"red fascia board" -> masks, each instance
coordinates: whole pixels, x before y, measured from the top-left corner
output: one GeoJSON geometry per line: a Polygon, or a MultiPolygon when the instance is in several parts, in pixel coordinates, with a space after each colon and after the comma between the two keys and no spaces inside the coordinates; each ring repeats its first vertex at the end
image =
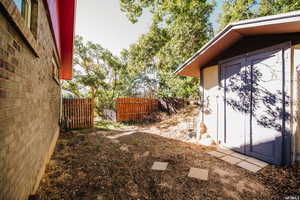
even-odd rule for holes
{"type": "Polygon", "coordinates": [[[59,7],[59,17],[60,35],[61,57],[61,76],[60,78],[64,80],[70,80],[72,79],[73,71],[73,50],[75,27],[75,18],[76,0],[60,0],[58,1],[59,7]]]}

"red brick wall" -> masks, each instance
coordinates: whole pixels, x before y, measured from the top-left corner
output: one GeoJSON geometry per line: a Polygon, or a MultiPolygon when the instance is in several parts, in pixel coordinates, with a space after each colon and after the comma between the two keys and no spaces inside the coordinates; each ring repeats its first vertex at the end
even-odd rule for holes
{"type": "Polygon", "coordinates": [[[38,0],[38,13],[35,13],[37,20],[36,33],[33,34],[25,25],[24,21],[18,12],[12,0],[0,0],[0,199],[10,200],[23,199],[27,199],[29,195],[33,193],[43,173],[45,165],[54,147],[59,131],[60,97],[60,87],[53,77],[53,67],[52,60],[54,55],[57,55],[51,31],[43,1],[38,0]]]}

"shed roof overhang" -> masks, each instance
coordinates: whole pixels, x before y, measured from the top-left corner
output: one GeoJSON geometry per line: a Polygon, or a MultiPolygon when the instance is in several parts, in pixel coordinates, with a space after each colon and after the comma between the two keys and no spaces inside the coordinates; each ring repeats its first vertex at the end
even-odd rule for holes
{"type": "Polygon", "coordinates": [[[229,24],[219,33],[198,51],[175,71],[176,75],[196,77],[200,77],[200,67],[204,66],[214,58],[243,38],[243,37],[248,36],[260,35],[275,34],[293,33],[300,32],[300,11],[295,11],[293,12],[263,17],[248,20],[244,20],[229,24]]]}

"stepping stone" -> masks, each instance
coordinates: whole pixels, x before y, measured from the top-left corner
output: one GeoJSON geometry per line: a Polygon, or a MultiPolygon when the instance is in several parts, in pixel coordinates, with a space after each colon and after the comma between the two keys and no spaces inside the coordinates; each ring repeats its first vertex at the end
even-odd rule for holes
{"type": "Polygon", "coordinates": [[[206,169],[195,168],[191,168],[189,172],[188,177],[190,177],[202,180],[208,180],[208,170],[206,169]]]}
{"type": "Polygon", "coordinates": [[[163,171],[167,169],[168,162],[154,162],[151,168],[153,170],[158,170],[163,171]]]}
{"type": "Polygon", "coordinates": [[[207,152],[207,153],[215,157],[219,158],[223,156],[226,156],[226,154],[221,153],[217,151],[211,151],[207,152]]]}
{"type": "Polygon", "coordinates": [[[249,158],[245,160],[250,163],[251,163],[263,168],[264,167],[268,165],[268,163],[262,161],[251,157],[247,157],[249,158]]]}
{"type": "Polygon", "coordinates": [[[261,169],[263,168],[261,167],[260,167],[254,164],[244,161],[239,163],[236,165],[240,167],[248,170],[255,173],[261,169]]]}
{"type": "Polygon", "coordinates": [[[220,148],[218,149],[217,150],[217,151],[225,154],[231,154],[236,153],[234,151],[226,149],[222,149],[220,148]]]}
{"type": "Polygon", "coordinates": [[[227,155],[227,156],[220,158],[223,160],[231,164],[236,164],[242,161],[241,159],[237,158],[236,158],[232,156],[227,155]]]}
{"type": "Polygon", "coordinates": [[[230,155],[243,160],[245,160],[251,158],[247,156],[239,153],[233,152],[235,153],[230,154],[230,155]]]}

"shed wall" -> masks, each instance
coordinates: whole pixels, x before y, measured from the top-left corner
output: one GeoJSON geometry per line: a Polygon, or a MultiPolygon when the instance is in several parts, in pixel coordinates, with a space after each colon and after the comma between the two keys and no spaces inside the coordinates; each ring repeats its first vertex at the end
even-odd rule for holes
{"type": "MultiPolygon", "coordinates": [[[[215,65],[210,67],[206,67],[202,69],[201,74],[202,83],[201,87],[204,92],[204,108],[202,114],[203,118],[208,130],[208,132],[217,143],[221,139],[223,130],[224,122],[223,123],[224,118],[219,114],[222,113],[219,109],[223,108],[222,99],[219,99],[220,95],[220,91],[218,90],[219,76],[218,67],[219,66],[215,65]]],[[[299,86],[300,78],[300,72],[296,70],[296,66],[300,65],[300,47],[298,44],[294,49],[292,53],[293,57],[292,65],[290,65],[291,70],[287,70],[286,72],[288,76],[286,78],[288,93],[292,98],[288,99],[291,101],[289,109],[292,115],[291,122],[287,124],[291,128],[287,128],[292,131],[291,145],[291,149],[293,153],[293,161],[300,161],[300,119],[299,121],[300,115],[300,99],[300,84],[299,86]]]]}
{"type": "Polygon", "coordinates": [[[206,126],[207,126],[207,130],[211,137],[217,142],[218,138],[218,92],[219,94],[218,85],[218,79],[219,81],[218,72],[218,66],[212,66],[210,67],[204,68],[202,72],[203,76],[203,81],[204,99],[204,103],[203,114],[206,126]]]}

